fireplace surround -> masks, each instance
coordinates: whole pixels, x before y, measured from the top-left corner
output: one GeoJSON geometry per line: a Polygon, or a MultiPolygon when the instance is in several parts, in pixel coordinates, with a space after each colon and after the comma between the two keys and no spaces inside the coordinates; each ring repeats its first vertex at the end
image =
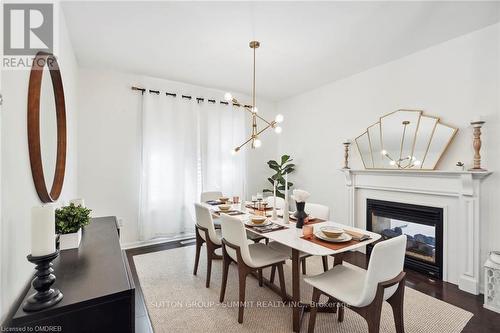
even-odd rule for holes
{"type": "MultiPolygon", "coordinates": [[[[407,247],[404,266],[438,279],[442,279],[443,239],[443,208],[424,206],[381,200],[367,199],[366,208],[366,221],[367,230],[381,234],[381,240],[387,239],[404,234],[407,236],[407,247]]],[[[370,254],[374,244],[370,244],[367,248],[368,255],[370,254]]]]}
{"type": "Polygon", "coordinates": [[[492,245],[482,243],[481,234],[482,223],[481,198],[481,183],[492,173],[473,171],[446,171],[436,170],[432,171],[414,170],[368,170],[342,169],[345,179],[345,196],[347,212],[344,223],[361,228],[367,228],[367,199],[387,201],[405,204],[431,207],[442,209],[443,220],[442,225],[442,261],[441,280],[458,285],[461,290],[478,295],[482,288],[482,265],[484,261],[485,251],[492,245]]]}

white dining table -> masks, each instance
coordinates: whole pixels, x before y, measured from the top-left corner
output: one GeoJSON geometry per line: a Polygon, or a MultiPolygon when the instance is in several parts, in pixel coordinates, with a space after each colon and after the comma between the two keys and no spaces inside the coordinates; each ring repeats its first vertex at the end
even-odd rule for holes
{"type": "MultiPolygon", "coordinates": [[[[333,226],[341,228],[347,231],[352,231],[364,234],[369,235],[370,239],[347,246],[337,250],[330,249],[326,247],[302,238],[302,229],[296,228],[294,222],[284,223],[281,217],[271,222],[281,225],[286,226],[287,228],[265,233],[261,233],[254,231],[250,228],[246,229],[262,237],[282,244],[290,248],[292,253],[292,304],[293,312],[292,316],[293,324],[293,332],[300,332],[302,312],[307,305],[301,301],[300,288],[300,252],[313,256],[334,256],[334,265],[342,264],[342,254],[346,252],[359,249],[380,239],[380,234],[375,233],[331,221],[321,222],[313,224],[315,231],[324,226],[333,226]]],[[[251,212],[245,214],[233,216],[244,221],[249,219],[251,212]]],[[[219,207],[206,204],[212,211],[216,212],[219,207]]],[[[235,205],[230,209],[239,210],[239,205],[235,205]]]]}

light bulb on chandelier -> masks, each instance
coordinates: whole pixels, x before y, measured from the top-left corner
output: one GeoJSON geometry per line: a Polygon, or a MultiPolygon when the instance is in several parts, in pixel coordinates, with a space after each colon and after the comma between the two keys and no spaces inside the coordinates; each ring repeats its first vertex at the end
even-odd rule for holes
{"type": "Polygon", "coordinates": [[[275,121],[278,123],[282,123],[284,120],[284,116],[282,114],[278,114],[277,116],[276,114],[275,121]]]}
{"type": "Polygon", "coordinates": [[[278,126],[277,126],[274,128],[275,132],[275,133],[280,134],[282,131],[282,127],[278,126]]]}
{"type": "Polygon", "coordinates": [[[260,148],[262,144],[262,142],[259,138],[255,138],[253,142],[254,147],[256,148],[260,148]]]}
{"type": "Polygon", "coordinates": [[[224,94],[224,99],[229,102],[230,101],[232,101],[233,97],[231,93],[228,92],[224,94]]]}
{"type": "Polygon", "coordinates": [[[252,112],[257,113],[258,113],[258,107],[253,107],[252,110],[252,112]]]}

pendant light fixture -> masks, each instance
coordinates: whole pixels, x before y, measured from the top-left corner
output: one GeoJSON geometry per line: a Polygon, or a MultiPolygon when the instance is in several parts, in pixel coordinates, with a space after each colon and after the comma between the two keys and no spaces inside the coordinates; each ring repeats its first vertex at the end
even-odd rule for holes
{"type": "Polygon", "coordinates": [[[237,153],[244,146],[250,142],[253,149],[261,147],[262,143],[260,136],[263,132],[272,127],[277,134],[281,133],[282,129],[279,125],[284,119],[283,115],[278,114],[273,121],[270,122],[258,115],[258,109],[256,103],[256,49],[260,47],[260,41],[251,41],[249,44],[250,48],[253,49],[253,76],[252,99],[252,105],[243,105],[235,98],[229,92],[224,95],[224,99],[232,104],[239,105],[247,111],[251,113],[252,121],[252,129],[250,138],[237,147],[232,150],[232,153],[237,153]],[[259,129],[257,123],[257,118],[266,124],[262,129],[259,129]]]}

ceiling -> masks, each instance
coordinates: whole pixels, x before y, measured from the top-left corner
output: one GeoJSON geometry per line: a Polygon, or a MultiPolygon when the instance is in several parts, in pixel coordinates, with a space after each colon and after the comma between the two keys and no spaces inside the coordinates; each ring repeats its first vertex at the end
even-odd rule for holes
{"type": "Polygon", "coordinates": [[[252,52],[247,43],[253,39],[261,40],[261,46],[257,51],[257,95],[272,101],[277,101],[382,64],[500,21],[500,2],[248,2],[116,2],[65,2],[63,6],[70,35],[80,66],[110,69],[131,72],[225,90],[250,93],[252,78],[252,52]]]}

